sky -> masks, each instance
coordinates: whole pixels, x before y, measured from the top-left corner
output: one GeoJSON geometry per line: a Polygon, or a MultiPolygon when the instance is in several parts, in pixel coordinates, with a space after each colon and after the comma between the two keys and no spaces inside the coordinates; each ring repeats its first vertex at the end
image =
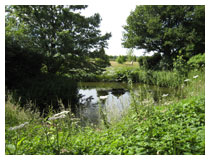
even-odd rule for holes
{"type": "MultiPolygon", "coordinates": [[[[112,36],[108,41],[108,47],[109,48],[105,49],[107,55],[126,55],[128,49],[124,48],[121,44],[122,42],[123,34],[124,28],[123,30],[123,25],[126,25],[126,20],[127,18],[130,14],[130,12],[135,10],[136,4],[120,3],[122,4],[112,4],[108,3],[103,5],[96,3],[98,4],[91,4],[84,10],[81,13],[86,16],[91,16],[95,14],[93,13],[99,13],[102,19],[100,27],[100,29],[102,32],[102,34],[109,33],[111,32],[112,36]]],[[[134,53],[135,55],[139,56],[143,54],[143,50],[135,50],[134,53]]]]}

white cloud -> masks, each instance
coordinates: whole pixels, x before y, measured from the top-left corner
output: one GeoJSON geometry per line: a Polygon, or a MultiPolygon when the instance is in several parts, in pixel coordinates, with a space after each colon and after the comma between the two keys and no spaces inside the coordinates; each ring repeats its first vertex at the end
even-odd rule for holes
{"type": "MultiPolygon", "coordinates": [[[[100,28],[103,34],[109,32],[107,33],[111,32],[112,36],[108,42],[109,43],[108,47],[109,48],[105,50],[108,55],[126,55],[127,49],[123,48],[122,44],[121,46],[122,40],[123,25],[126,25],[126,20],[128,16],[129,16],[131,11],[135,10],[136,5],[134,4],[129,4],[125,3],[119,4],[109,4],[111,3],[102,4],[96,3],[98,4],[91,4],[87,6],[89,7],[82,11],[82,14],[86,16],[90,16],[94,14],[95,13],[99,13],[102,19],[101,23],[100,28]]],[[[140,50],[136,51],[135,49],[134,53],[137,55],[141,55],[143,52],[143,50],[140,50]]]]}

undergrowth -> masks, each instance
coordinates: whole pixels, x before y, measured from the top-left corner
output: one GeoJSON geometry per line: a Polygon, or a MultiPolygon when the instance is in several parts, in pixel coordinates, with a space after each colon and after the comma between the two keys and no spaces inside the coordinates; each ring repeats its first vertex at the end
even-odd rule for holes
{"type": "Polygon", "coordinates": [[[152,85],[156,85],[162,87],[178,87],[183,81],[186,77],[184,76],[179,76],[181,75],[177,72],[171,71],[160,71],[146,70],[136,67],[117,67],[119,68],[110,67],[101,75],[97,76],[97,79],[101,81],[108,82],[128,82],[130,78],[133,82],[135,82],[142,83],[152,85]]]}
{"type": "Polygon", "coordinates": [[[6,102],[6,131],[5,140],[6,154],[17,154],[52,155],[56,154],[77,155],[116,155],[131,155],[135,154],[146,155],[181,155],[185,154],[196,155],[201,155],[205,154],[205,114],[204,73],[190,73],[187,81],[184,81],[180,87],[186,98],[182,100],[172,99],[167,99],[166,95],[162,98],[163,102],[159,106],[155,105],[153,100],[149,94],[149,92],[147,98],[141,99],[140,93],[132,93],[132,101],[129,112],[119,122],[113,123],[107,127],[102,125],[100,126],[95,126],[89,125],[85,127],[81,127],[80,122],[70,111],[56,115],[51,114],[47,117],[32,118],[32,114],[23,111],[19,112],[17,105],[12,104],[9,98],[6,102]]]}

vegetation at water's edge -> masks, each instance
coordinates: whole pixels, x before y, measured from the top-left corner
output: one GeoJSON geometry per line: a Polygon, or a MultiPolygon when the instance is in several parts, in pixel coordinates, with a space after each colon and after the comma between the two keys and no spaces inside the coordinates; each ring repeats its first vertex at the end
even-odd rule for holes
{"type": "Polygon", "coordinates": [[[116,60],[120,66],[110,66],[110,61],[105,52],[111,33],[102,34],[100,30],[101,17],[98,13],[88,17],[82,15],[80,10],[88,7],[84,5],[73,5],[65,6],[61,5],[33,6],[10,5],[5,7],[6,12],[5,17],[5,67],[6,103],[5,154],[18,154],[156,154],[196,154],[200,155],[205,154],[205,76],[205,6],[168,6],[164,5],[146,6],[136,6],[135,10],[131,12],[127,19],[127,23],[124,27],[122,46],[130,49],[127,56],[119,56],[116,60]],[[132,98],[128,113],[124,115],[120,121],[107,121],[106,113],[99,109],[102,118],[100,124],[96,126],[92,124],[83,125],[80,119],[73,114],[80,96],[77,87],[77,81],[101,81],[130,83],[131,87],[130,93],[132,98]],[[181,97],[173,97],[166,94],[162,95],[157,105],[151,92],[143,90],[133,93],[132,82],[138,82],[176,89],[181,93],[181,97]],[[147,52],[154,51],[154,56],[143,56],[137,59],[133,54],[134,49],[143,49],[147,52]],[[134,62],[138,60],[139,66],[134,62]],[[130,61],[129,65],[124,61],[130,61]],[[58,114],[55,113],[66,110],[58,114]]]}
{"type": "Polygon", "coordinates": [[[139,49],[141,48],[148,52],[152,51],[156,54],[150,57],[144,56],[138,59],[141,68],[124,67],[118,68],[107,67],[111,65],[109,59],[104,50],[108,45],[107,41],[112,37],[110,33],[101,34],[100,28],[101,19],[99,13],[89,17],[82,15],[79,11],[88,7],[84,5],[56,6],[52,5],[46,6],[23,6],[9,5],[4,7],[6,12],[5,17],[5,64],[6,68],[5,75],[5,80],[6,88],[10,90],[16,101],[20,100],[22,107],[26,107],[28,102],[35,104],[33,108],[39,108],[41,111],[48,110],[48,106],[52,105],[56,109],[59,105],[56,100],[62,100],[66,108],[70,105],[75,110],[75,102],[77,91],[75,81],[102,81],[127,82],[131,79],[133,82],[137,82],[167,87],[179,87],[191,69],[191,67],[200,68],[200,65],[205,63],[205,6],[136,6],[135,10],[131,12],[127,19],[127,24],[123,27],[125,31],[123,34],[123,46],[129,48],[126,56],[119,56],[116,60],[120,63],[125,63],[125,60],[132,62],[137,60],[133,53],[134,48],[139,49]],[[50,92],[50,97],[45,94],[50,92]]]}
{"type": "MultiPolygon", "coordinates": [[[[152,67],[155,62],[156,64],[156,60],[155,58],[154,60],[152,55],[149,59],[151,60],[146,60],[147,64],[142,64],[141,60],[139,63],[141,65],[139,66],[136,61],[135,65],[132,65],[127,62],[127,64],[117,64],[113,62],[111,62],[111,66],[106,68],[106,71],[102,72],[104,73],[100,75],[92,74],[85,74],[79,78],[78,76],[78,80],[87,81],[92,81],[97,82],[95,81],[112,82],[127,82],[130,80],[135,83],[137,83],[135,82],[147,84],[154,85],[162,87],[179,87],[186,78],[187,80],[188,73],[192,71],[193,70],[198,70],[204,72],[205,66],[205,54],[198,54],[198,55],[191,57],[187,62],[182,56],[178,56],[178,60],[174,60],[174,66],[173,70],[161,70],[147,69],[151,67],[152,67]]],[[[160,64],[156,66],[157,68],[161,67],[160,64]]]]}
{"type": "MultiPolygon", "coordinates": [[[[89,154],[93,155],[98,154],[156,154],[194,154],[198,155],[205,154],[205,115],[204,74],[200,74],[197,77],[194,72],[191,76],[191,80],[183,84],[183,92],[186,98],[178,102],[176,99],[167,99],[167,97],[163,98],[162,105],[156,106],[148,93],[147,99],[142,99],[139,95],[133,94],[132,99],[132,103],[129,112],[118,122],[105,125],[105,119],[102,121],[100,126],[92,126],[91,124],[85,127],[80,127],[80,120],[76,118],[69,112],[65,118],[60,116],[60,119],[50,120],[49,119],[40,117],[36,114],[31,115],[30,111],[19,110],[18,106],[13,104],[9,99],[6,103],[6,154],[89,154]],[[10,128],[21,124],[26,125],[22,127],[10,128]],[[24,122],[30,122],[28,124],[24,122]]],[[[51,112],[48,117],[53,117],[51,112]]]]}

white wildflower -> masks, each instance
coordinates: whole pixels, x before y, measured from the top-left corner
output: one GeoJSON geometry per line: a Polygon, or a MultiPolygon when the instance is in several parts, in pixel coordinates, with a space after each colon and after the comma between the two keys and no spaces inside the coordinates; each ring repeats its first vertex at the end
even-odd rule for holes
{"type": "Polygon", "coordinates": [[[195,79],[199,77],[198,75],[197,75],[192,77],[195,79]]]}
{"type": "Polygon", "coordinates": [[[62,115],[54,117],[54,116],[49,118],[48,120],[52,120],[61,119],[66,117],[66,115],[62,114],[62,115]]]}
{"type": "Polygon", "coordinates": [[[166,97],[170,94],[163,94],[162,97],[166,97]]]}
{"type": "Polygon", "coordinates": [[[79,121],[81,119],[77,118],[73,118],[70,120],[75,121],[79,121]]]}
{"type": "Polygon", "coordinates": [[[48,120],[54,120],[59,119],[67,117],[65,116],[71,111],[63,111],[61,112],[56,114],[49,118],[48,120]]]}
{"type": "Polygon", "coordinates": [[[55,117],[68,114],[70,111],[63,111],[54,115],[52,116],[55,117]]]}
{"type": "Polygon", "coordinates": [[[186,80],[183,81],[186,82],[190,81],[190,79],[186,79],[186,80]]]}
{"type": "Polygon", "coordinates": [[[8,130],[16,130],[22,128],[26,125],[30,123],[28,122],[26,122],[18,126],[8,128],[10,129],[8,130]]]}

